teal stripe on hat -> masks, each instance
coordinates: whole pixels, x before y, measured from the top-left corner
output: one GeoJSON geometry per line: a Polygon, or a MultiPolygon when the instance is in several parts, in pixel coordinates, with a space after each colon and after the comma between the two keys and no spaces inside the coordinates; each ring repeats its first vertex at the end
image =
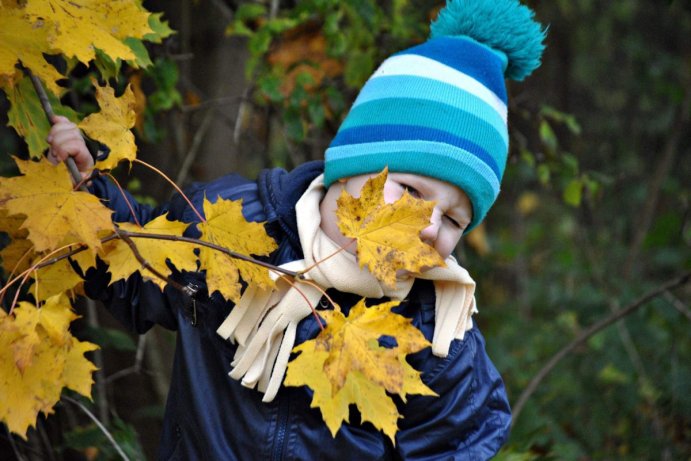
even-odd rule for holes
{"type": "Polygon", "coordinates": [[[406,98],[376,100],[361,104],[351,110],[339,129],[382,124],[396,124],[428,127],[443,130],[461,138],[470,140],[481,147],[491,155],[501,167],[502,175],[508,151],[508,145],[492,124],[472,113],[466,112],[448,105],[432,101],[406,98]]]}
{"type": "MultiPolygon", "coordinates": [[[[397,99],[404,95],[412,99],[421,99],[446,104],[466,112],[473,114],[489,123],[501,135],[507,147],[509,143],[506,124],[499,114],[483,100],[471,92],[443,82],[424,77],[401,75],[374,77],[367,82],[366,89],[362,91],[354,103],[353,108],[369,102],[384,99],[397,99]]],[[[386,122],[390,123],[387,117],[386,122]]]]}
{"type": "Polygon", "coordinates": [[[439,179],[460,187],[468,196],[473,206],[473,218],[466,231],[470,230],[482,220],[498,196],[500,185],[491,169],[484,163],[468,152],[447,144],[428,141],[412,141],[398,142],[394,141],[341,146],[329,148],[325,153],[326,161],[329,167],[325,172],[324,182],[327,187],[340,178],[355,176],[370,173],[376,173],[387,167],[393,172],[418,174],[439,179]]]}

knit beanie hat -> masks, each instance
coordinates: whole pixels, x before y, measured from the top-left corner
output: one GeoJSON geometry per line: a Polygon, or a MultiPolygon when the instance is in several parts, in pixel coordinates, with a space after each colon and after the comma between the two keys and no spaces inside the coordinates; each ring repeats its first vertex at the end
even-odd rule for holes
{"type": "Polygon", "coordinates": [[[508,154],[507,95],[504,78],[521,81],[540,65],[545,30],[533,19],[534,12],[516,0],[448,0],[446,6],[431,25],[430,38],[424,43],[402,51],[386,59],[365,84],[325,154],[325,187],[342,178],[379,172],[387,166],[390,172],[411,173],[435,178],[458,186],[467,194],[473,206],[473,218],[466,232],[481,222],[498,196],[508,154]]]}

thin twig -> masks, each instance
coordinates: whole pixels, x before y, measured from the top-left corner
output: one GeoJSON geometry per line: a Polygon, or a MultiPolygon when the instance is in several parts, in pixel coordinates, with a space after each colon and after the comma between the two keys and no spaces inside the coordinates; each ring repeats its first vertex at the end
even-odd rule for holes
{"type": "Polygon", "coordinates": [[[129,457],[125,453],[108,430],[93,414],[89,409],[80,402],[67,396],[63,396],[62,398],[67,401],[79,407],[97,426],[111,443],[123,460],[130,461],[129,457]]]}
{"type": "Polygon", "coordinates": [[[127,232],[119,230],[115,230],[121,240],[125,242],[128,246],[137,260],[141,265],[144,268],[160,279],[166,282],[174,288],[184,292],[186,291],[184,286],[171,278],[163,274],[155,268],[142,256],[137,247],[130,237],[127,232]]]}
{"type": "Polygon", "coordinates": [[[132,205],[127,197],[125,192],[115,177],[109,173],[105,174],[111,179],[118,189],[121,196],[124,200],[129,210],[134,222],[137,226],[142,227],[139,221],[132,205]]]}
{"type": "Polygon", "coordinates": [[[189,199],[179,187],[179,186],[160,170],[152,165],[139,159],[135,159],[132,161],[142,165],[156,172],[174,187],[175,189],[187,203],[200,221],[205,223],[207,221],[196,208],[189,199]]]}
{"type": "MultiPolygon", "coordinates": [[[[310,302],[303,292],[298,288],[296,287],[296,283],[289,279],[284,277],[283,279],[301,295],[310,308],[313,316],[314,316],[321,331],[323,331],[324,327],[322,324],[321,320],[318,315],[314,306],[310,302]]],[[[312,284],[315,286],[317,284],[312,284]]],[[[317,287],[321,289],[321,287],[317,287]]]]}
{"type": "Polygon", "coordinates": [[[663,284],[657,288],[652,290],[624,308],[620,309],[592,325],[583,331],[572,341],[556,353],[539,371],[529,383],[519,397],[513,408],[513,416],[512,425],[515,425],[527,401],[537,388],[542,381],[556,366],[563,358],[598,332],[624,317],[630,314],[651,300],[663,293],[674,288],[681,286],[687,283],[691,277],[691,272],[688,272],[663,284]]]}
{"type": "Polygon", "coordinates": [[[20,453],[18,448],[15,443],[14,439],[8,428],[8,439],[11,447],[15,456],[18,461],[26,461],[26,458],[20,453]]]}
{"type": "Polygon", "coordinates": [[[238,253],[221,246],[208,242],[188,237],[162,234],[154,234],[133,232],[129,231],[119,230],[120,235],[135,238],[145,238],[161,240],[184,242],[202,246],[208,247],[223,253],[231,257],[255,264],[280,273],[299,279],[303,277],[300,273],[294,272],[266,262],[254,259],[255,258],[238,253]]]}
{"type": "Polygon", "coordinates": [[[669,291],[666,291],[664,294],[665,299],[679,312],[683,315],[689,320],[691,321],[691,309],[669,291]]]}
{"type": "MultiPolygon", "coordinates": [[[[105,425],[109,425],[109,407],[107,397],[106,380],[103,372],[104,364],[103,350],[98,347],[92,354],[94,364],[99,371],[94,374],[96,393],[94,399],[98,409],[99,418],[103,421],[105,425]]],[[[86,317],[87,323],[91,329],[96,330],[100,328],[96,303],[93,299],[86,298],[86,317]]]]}
{"type": "Polygon", "coordinates": [[[183,184],[188,176],[189,171],[197,156],[201,144],[213,118],[214,110],[208,110],[205,114],[201,124],[197,130],[193,138],[191,147],[190,148],[185,156],[175,181],[176,184],[183,184]]]}

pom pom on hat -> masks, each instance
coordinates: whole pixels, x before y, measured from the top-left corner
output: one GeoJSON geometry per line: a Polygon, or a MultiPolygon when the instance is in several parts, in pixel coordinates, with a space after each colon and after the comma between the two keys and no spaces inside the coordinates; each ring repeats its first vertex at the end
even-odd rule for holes
{"type": "Polygon", "coordinates": [[[425,42],[395,54],[384,61],[365,84],[325,154],[325,183],[327,187],[341,178],[379,172],[386,167],[392,172],[410,173],[435,178],[457,186],[467,194],[473,207],[473,216],[466,233],[482,221],[498,196],[508,154],[507,97],[505,78],[521,80],[539,66],[545,34],[540,25],[533,20],[533,12],[515,0],[449,0],[432,27],[431,38],[425,42]]]}
{"type": "Polygon", "coordinates": [[[534,20],[534,12],[516,0],[448,0],[445,8],[441,10],[436,20],[431,25],[430,38],[445,36],[467,36],[505,55],[508,63],[505,73],[506,78],[521,81],[539,67],[544,46],[543,41],[547,32],[534,20]]]}

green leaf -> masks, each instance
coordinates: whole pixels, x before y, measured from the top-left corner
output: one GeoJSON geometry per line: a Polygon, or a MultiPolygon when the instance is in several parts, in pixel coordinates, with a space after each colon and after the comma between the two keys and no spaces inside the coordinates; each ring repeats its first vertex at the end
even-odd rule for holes
{"type": "Polygon", "coordinates": [[[520,156],[523,161],[524,162],[533,169],[535,166],[535,157],[532,152],[528,150],[523,148],[520,152],[520,156]]]}
{"type": "Polygon", "coordinates": [[[319,97],[310,98],[308,105],[308,111],[309,117],[311,121],[315,127],[320,128],[324,125],[325,117],[325,112],[323,104],[319,97]]]}
{"type": "MultiPolygon", "coordinates": [[[[28,145],[29,155],[33,158],[40,158],[48,147],[46,140],[50,128],[50,124],[29,77],[25,77],[11,89],[7,91],[7,97],[11,105],[8,115],[8,125],[12,126],[24,139],[28,145]]],[[[46,88],[50,104],[56,114],[65,116],[73,122],[78,122],[78,114],[70,108],[62,105],[56,96],[52,94],[48,88],[46,88]]]]}
{"type": "Polygon", "coordinates": [[[611,384],[627,384],[631,381],[627,374],[620,370],[614,365],[612,363],[608,363],[598,374],[598,379],[606,383],[611,384]]]}
{"type": "Polygon", "coordinates": [[[84,330],[84,335],[88,340],[97,344],[104,349],[112,349],[122,351],[136,351],[137,347],[136,345],[129,335],[120,330],[102,327],[98,328],[89,327],[84,330]]]}
{"type": "Polygon", "coordinates": [[[351,87],[358,87],[362,86],[372,73],[374,65],[373,52],[371,51],[358,51],[353,52],[349,57],[346,63],[344,74],[345,83],[351,87]]]}
{"type": "Polygon", "coordinates": [[[558,145],[557,139],[555,134],[551,126],[546,120],[542,120],[539,127],[539,132],[540,138],[543,143],[548,150],[552,153],[556,152],[558,145]]]}
{"type": "Polygon", "coordinates": [[[127,38],[122,41],[133,51],[135,56],[135,60],[127,62],[133,67],[138,68],[145,68],[153,65],[148,52],[144,44],[141,40],[133,38],[127,38]]]}
{"type": "Polygon", "coordinates": [[[572,206],[577,207],[580,205],[582,199],[583,183],[580,179],[572,179],[567,185],[563,193],[563,198],[564,202],[572,206]]]}
{"type": "Polygon", "coordinates": [[[103,52],[102,50],[96,49],[95,55],[96,57],[93,62],[102,78],[105,82],[111,79],[117,80],[120,73],[122,61],[118,59],[113,61],[110,56],[103,52]]]}
{"type": "Polygon", "coordinates": [[[166,38],[175,33],[175,31],[170,28],[167,21],[162,19],[163,13],[153,13],[149,15],[148,23],[153,31],[153,33],[146,34],[143,39],[150,42],[160,44],[166,38]]]}
{"type": "Polygon", "coordinates": [[[271,44],[272,39],[272,35],[268,29],[261,29],[255,34],[250,38],[248,45],[248,49],[254,56],[258,56],[262,55],[267,52],[271,44]]]}
{"type": "Polygon", "coordinates": [[[240,5],[235,13],[234,18],[235,21],[246,21],[253,20],[266,15],[267,13],[266,7],[264,4],[254,3],[244,3],[240,5]]]}
{"type": "Polygon", "coordinates": [[[538,179],[542,185],[546,185],[550,182],[551,176],[551,172],[549,168],[546,164],[540,164],[537,168],[536,172],[537,172],[538,179]]]}

